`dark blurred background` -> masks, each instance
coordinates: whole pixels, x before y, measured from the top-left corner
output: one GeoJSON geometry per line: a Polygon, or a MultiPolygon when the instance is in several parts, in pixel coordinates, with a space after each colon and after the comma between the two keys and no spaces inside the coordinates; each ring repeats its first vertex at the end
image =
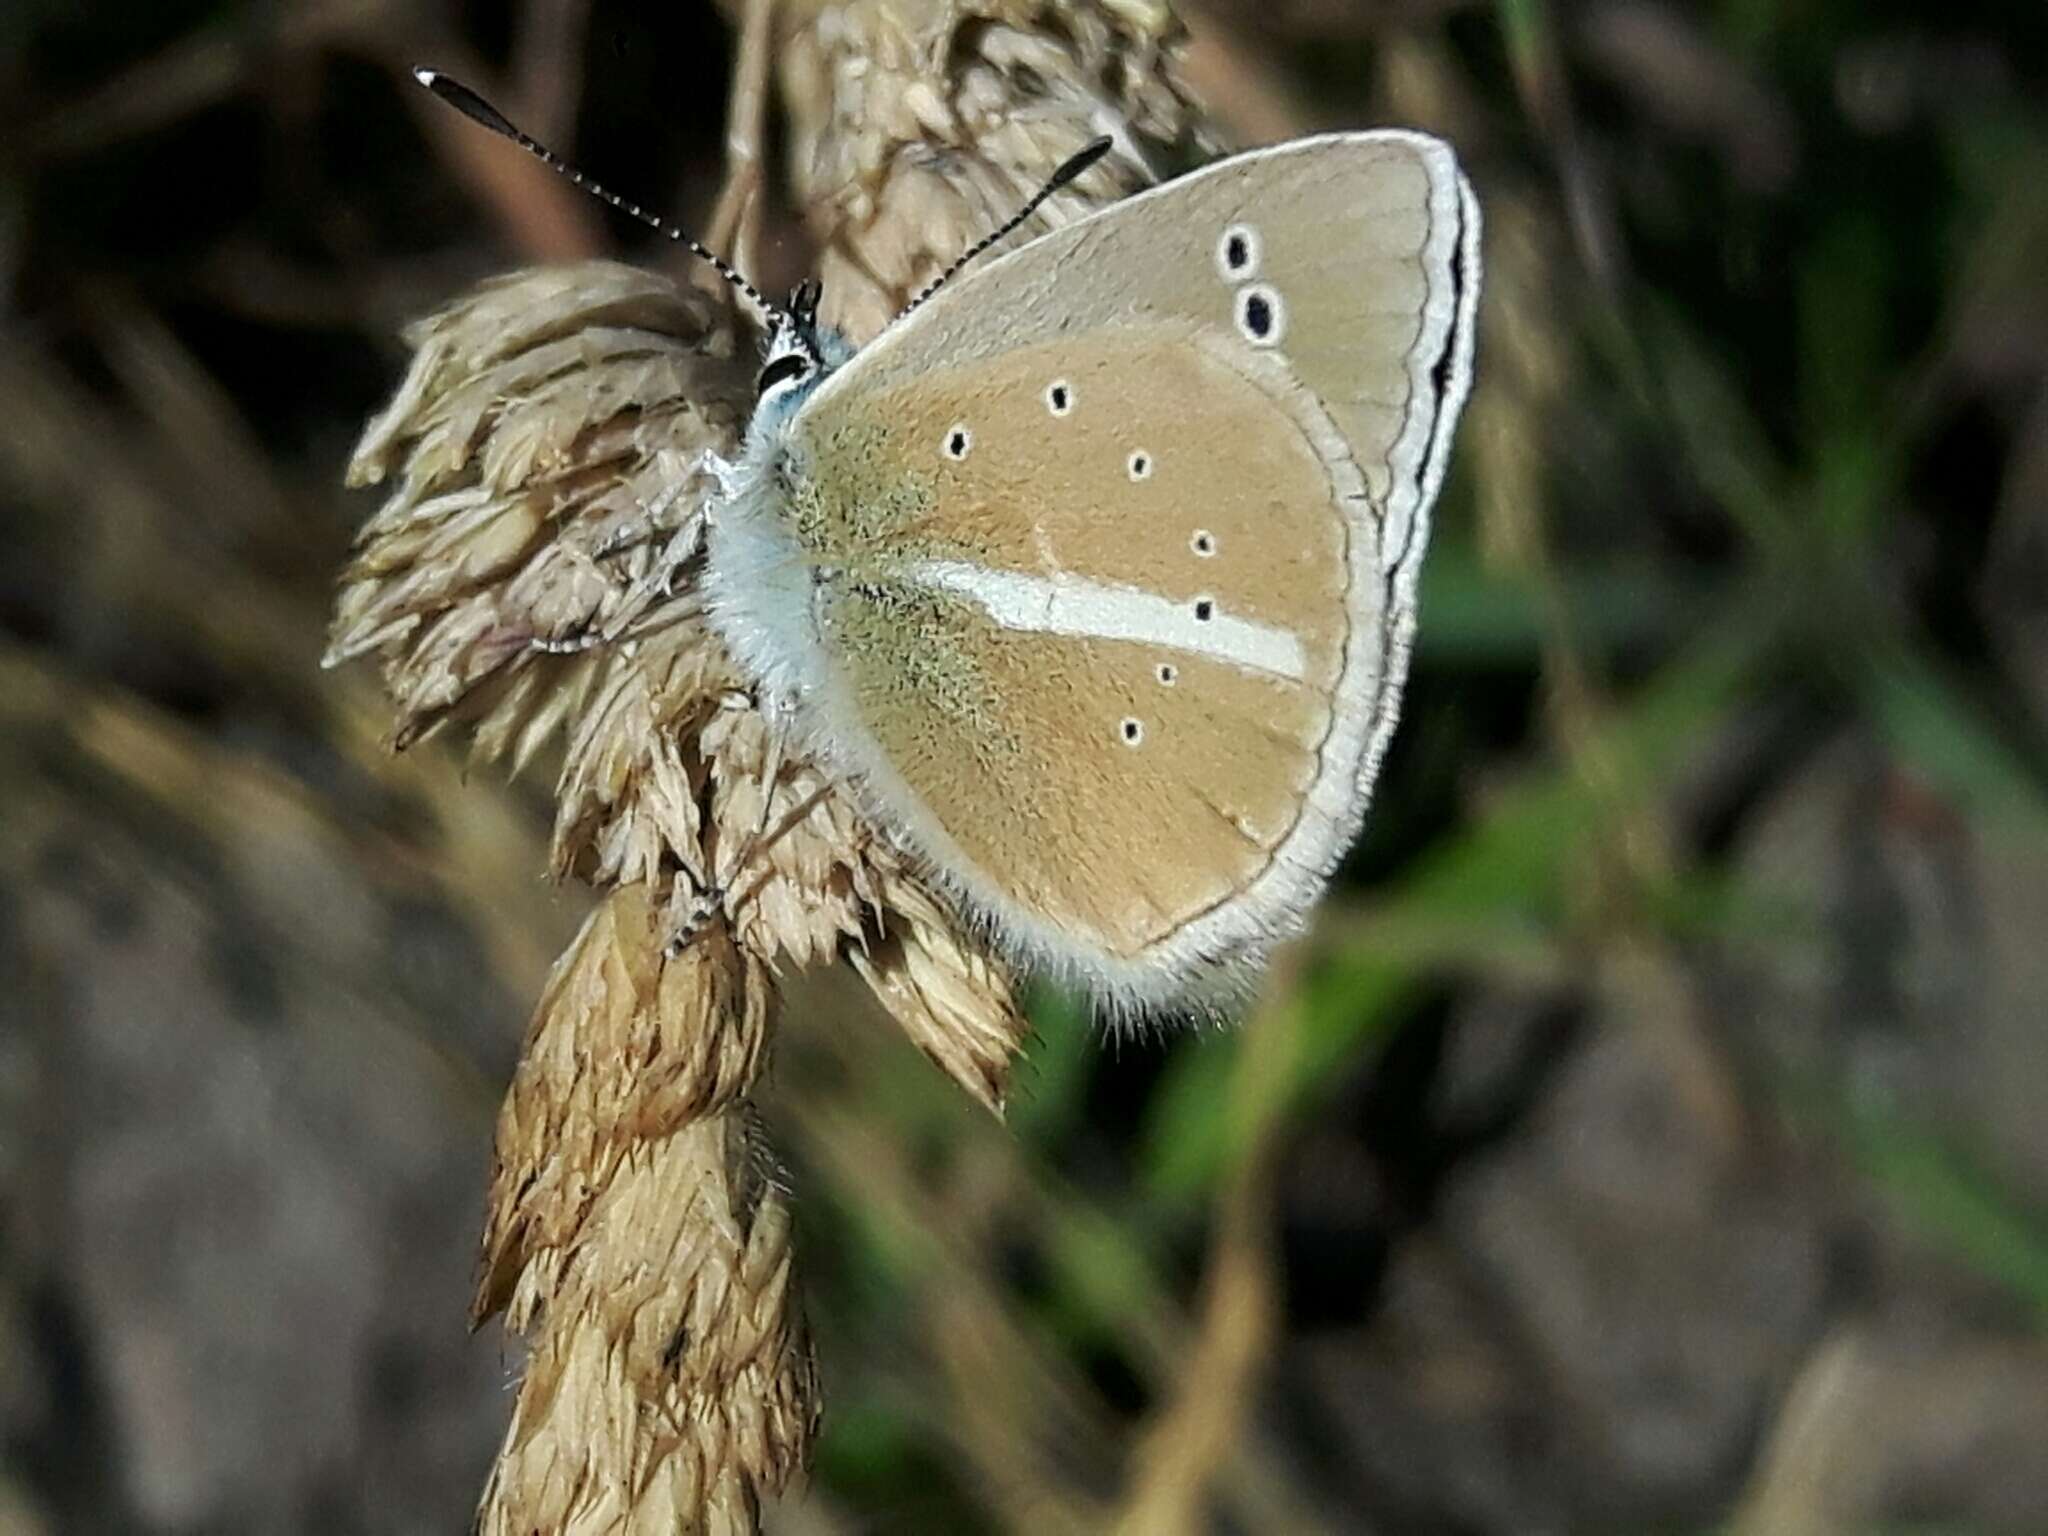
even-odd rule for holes
{"type": "MultiPolygon", "coordinates": [[[[1189,75],[1239,137],[1408,120],[1454,138],[1487,205],[1489,281],[1480,378],[1427,570],[1417,674],[1372,820],[1311,949],[1244,1030],[1105,1040],[1071,1002],[1052,997],[1008,1127],[981,1117],[832,976],[793,992],[771,1116],[793,1180],[830,1405],[812,1495],[778,1523],[792,1533],[1126,1528],[1210,1411],[1234,1414],[1197,1529],[1410,1534],[2048,1532],[2048,78],[2048,8],[2033,2],[1189,3],[1189,75]]],[[[368,502],[337,487],[352,438],[403,368],[398,328],[492,271],[593,246],[669,260],[600,209],[565,229],[492,196],[404,67],[427,58],[499,85],[527,121],[621,191],[697,220],[718,189],[731,30],[709,5],[405,0],[10,0],[0,11],[0,1533],[447,1532],[462,1529],[504,1420],[516,1352],[462,1327],[493,1117],[528,1007],[587,897],[540,883],[547,779],[466,778],[451,743],[391,758],[372,678],[317,671],[330,587],[368,502]]]]}

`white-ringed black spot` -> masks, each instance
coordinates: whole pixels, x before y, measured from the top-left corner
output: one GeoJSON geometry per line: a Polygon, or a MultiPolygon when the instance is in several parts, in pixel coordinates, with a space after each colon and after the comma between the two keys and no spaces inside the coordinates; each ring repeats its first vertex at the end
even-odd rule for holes
{"type": "Polygon", "coordinates": [[[1150,455],[1141,449],[1130,454],[1127,463],[1127,469],[1130,479],[1135,482],[1149,479],[1153,473],[1154,465],[1150,455]]]}
{"type": "Polygon", "coordinates": [[[1135,747],[1142,742],[1144,733],[1143,723],[1134,718],[1127,717],[1122,720],[1120,729],[1122,738],[1127,745],[1135,747]]]}
{"type": "Polygon", "coordinates": [[[941,448],[946,456],[955,461],[964,460],[972,446],[972,433],[964,423],[956,423],[948,430],[941,448]]]}
{"type": "Polygon", "coordinates": [[[1226,281],[1234,283],[1245,281],[1257,275],[1262,255],[1262,242],[1256,229],[1248,224],[1238,223],[1226,227],[1219,238],[1216,250],[1216,259],[1219,271],[1226,281]]]}
{"type": "Polygon", "coordinates": [[[1236,324],[1245,339],[1258,346],[1276,346],[1282,338],[1285,328],[1285,306],[1279,292],[1269,284],[1255,283],[1246,285],[1238,290],[1235,303],[1236,324]]]}
{"type": "Polygon", "coordinates": [[[1049,385],[1045,393],[1045,399],[1049,412],[1056,417],[1068,415],[1073,407],[1073,402],[1071,386],[1066,379],[1057,379],[1049,385]]]}
{"type": "Polygon", "coordinates": [[[1160,685],[1170,687],[1176,685],[1178,678],[1177,667],[1171,663],[1160,663],[1156,670],[1156,677],[1160,685]]]}
{"type": "Polygon", "coordinates": [[[1205,596],[1195,600],[1193,607],[1194,618],[1199,622],[1209,622],[1214,616],[1215,605],[1213,599],[1205,596]]]}
{"type": "Polygon", "coordinates": [[[1207,558],[1214,556],[1217,549],[1217,543],[1213,534],[1206,529],[1195,530],[1190,542],[1191,549],[1198,557],[1207,558]]]}

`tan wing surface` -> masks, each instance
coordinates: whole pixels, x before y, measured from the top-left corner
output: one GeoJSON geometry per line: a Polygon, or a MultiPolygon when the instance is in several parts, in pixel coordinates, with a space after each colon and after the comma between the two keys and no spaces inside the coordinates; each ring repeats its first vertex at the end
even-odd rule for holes
{"type": "Polygon", "coordinates": [[[818,557],[828,572],[819,620],[865,736],[886,766],[878,786],[899,821],[977,871],[983,894],[1052,928],[1133,959],[1246,887],[1297,825],[1315,778],[1347,662],[1350,526],[1339,502],[1341,469],[1319,456],[1306,397],[1241,347],[1201,344],[1184,328],[1152,327],[1024,348],[862,396],[860,412],[818,426],[843,435],[835,462],[868,448],[917,485],[888,530],[862,529],[858,479],[842,504],[820,503],[818,557]],[[1032,609],[1078,593],[1073,617],[1032,609]],[[1046,396],[1066,390],[1063,413],[1046,396]]]}
{"type": "Polygon", "coordinates": [[[791,427],[792,505],[805,555],[817,571],[820,638],[842,681],[808,702],[819,737],[911,840],[1036,952],[1131,993],[1169,989],[1166,972],[1263,943],[1291,926],[1355,831],[1404,668],[1421,519],[1441,466],[1436,428],[1447,388],[1461,394],[1467,211],[1447,151],[1413,136],[1353,136],[1242,157],[1060,231],[944,292],[821,387],[791,427]]]}

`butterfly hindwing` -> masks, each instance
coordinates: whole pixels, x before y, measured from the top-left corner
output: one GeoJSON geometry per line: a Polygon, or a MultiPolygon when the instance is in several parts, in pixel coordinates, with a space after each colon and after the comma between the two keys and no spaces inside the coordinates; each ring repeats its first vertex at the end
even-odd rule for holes
{"type": "Polygon", "coordinates": [[[1348,527],[1332,511],[1331,474],[1280,404],[1185,332],[1141,330],[1136,340],[1100,335],[969,362],[860,399],[823,451],[851,455],[862,440],[900,471],[905,494],[890,528],[849,532],[861,512],[855,489],[821,521],[842,531],[823,545],[818,624],[851,706],[830,734],[873,742],[887,766],[875,778],[893,816],[954,866],[978,872],[976,894],[1133,961],[1246,886],[1298,822],[1346,663],[1348,527]],[[1056,414],[1044,397],[1057,387],[1069,403],[1056,414]]]}

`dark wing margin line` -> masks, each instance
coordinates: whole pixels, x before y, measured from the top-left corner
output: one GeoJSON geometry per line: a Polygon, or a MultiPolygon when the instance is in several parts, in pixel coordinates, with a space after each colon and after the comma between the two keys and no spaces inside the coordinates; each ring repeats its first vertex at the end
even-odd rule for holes
{"type": "MultiPolygon", "coordinates": [[[[1468,270],[1473,249],[1474,198],[1461,172],[1457,174],[1457,226],[1449,267],[1451,283],[1452,315],[1441,349],[1428,374],[1435,405],[1430,440],[1418,466],[1416,479],[1417,515],[1411,517],[1402,550],[1388,568],[1390,572],[1404,569],[1410,557],[1417,528],[1426,526],[1431,482],[1434,478],[1440,486],[1443,463],[1463,402],[1455,409],[1446,410],[1454,366],[1461,353],[1469,354],[1473,340],[1470,332],[1476,321],[1476,307],[1469,303],[1468,292],[1474,276],[1468,270]]],[[[1468,388],[1471,369],[1466,369],[1468,388]]]]}

